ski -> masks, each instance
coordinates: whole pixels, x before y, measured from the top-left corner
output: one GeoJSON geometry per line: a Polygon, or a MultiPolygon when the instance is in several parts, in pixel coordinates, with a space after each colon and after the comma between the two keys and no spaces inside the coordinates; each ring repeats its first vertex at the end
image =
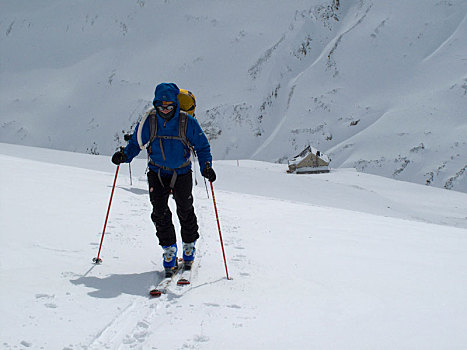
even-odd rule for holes
{"type": "Polygon", "coordinates": [[[182,271],[178,280],[177,283],[178,286],[183,286],[191,284],[192,264],[190,263],[188,264],[184,264],[182,271]]]}
{"type": "Polygon", "coordinates": [[[184,277],[180,278],[177,282],[177,285],[180,286],[188,285],[191,284],[190,280],[186,278],[182,278],[184,277]]]}
{"type": "Polygon", "coordinates": [[[183,271],[183,262],[179,261],[177,268],[174,270],[172,276],[168,277],[166,277],[156,285],[151,286],[149,291],[149,295],[152,297],[159,297],[163,294],[167,293],[168,289],[171,284],[179,274],[179,273],[183,271]]]}

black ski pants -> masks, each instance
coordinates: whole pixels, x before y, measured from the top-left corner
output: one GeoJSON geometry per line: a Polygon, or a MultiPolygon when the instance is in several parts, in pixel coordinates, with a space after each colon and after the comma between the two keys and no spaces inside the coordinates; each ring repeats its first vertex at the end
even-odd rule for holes
{"type": "Polygon", "coordinates": [[[169,246],[176,243],[176,238],[175,229],[172,220],[172,213],[168,205],[169,195],[172,193],[176,203],[176,209],[181,228],[181,234],[183,242],[190,243],[199,238],[197,219],[193,206],[192,185],[192,173],[178,175],[174,187],[170,189],[171,176],[166,177],[162,176],[160,178],[156,172],[150,170],[147,175],[148,177],[150,201],[153,207],[151,218],[156,228],[156,234],[159,240],[160,246],[169,246]]]}

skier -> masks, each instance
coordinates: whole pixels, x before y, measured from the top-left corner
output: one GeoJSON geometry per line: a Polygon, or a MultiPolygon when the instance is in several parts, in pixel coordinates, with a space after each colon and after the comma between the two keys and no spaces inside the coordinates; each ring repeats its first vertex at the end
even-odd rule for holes
{"type": "Polygon", "coordinates": [[[176,236],[168,203],[168,196],[172,193],[176,203],[178,217],[180,222],[183,245],[183,265],[185,270],[189,270],[194,260],[195,250],[195,242],[199,237],[197,219],[193,206],[190,152],[191,145],[198,156],[201,174],[211,182],[216,181],[216,175],[211,166],[212,160],[210,145],[206,136],[195,118],[180,109],[178,98],[179,89],[175,83],[162,83],[156,86],[153,103],[154,107],[137,126],[126,147],[112,156],[112,162],[117,165],[125,162],[129,164],[136,155],[147,145],[149,171],[147,175],[148,179],[150,200],[153,207],[151,218],[156,228],[156,234],[163,249],[163,264],[166,273],[166,277],[170,277],[178,269],[176,236]]]}

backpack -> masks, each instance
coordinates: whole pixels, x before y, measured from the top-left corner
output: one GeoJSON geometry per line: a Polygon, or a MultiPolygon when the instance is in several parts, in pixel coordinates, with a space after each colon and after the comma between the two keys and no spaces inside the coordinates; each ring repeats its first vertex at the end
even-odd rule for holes
{"type": "Polygon", "coordinates": [[[194,94],[190,91],[184,89],[180,89],[180,93],[179,93],[178,97],[180,108],[181,110],[186,112],[193,116],[194,117],[195,116],[196,100],[194,94]]]}
{"type": "MultiPolygon", "coordinates": [[[[181,88],[179,93],[178,98],[180,108],[179,129],[179,135],[170,137],[161,137],[166,138],[179,139],[183,143],[189,148],[192,149],[186,137],[187,121],[188,118],[187,113],[194,117],[195,116],[196,100],[194,94],[190,91],[181,88]]],[[[139,128],[138,129],[137,140],[141,150],[146,146],[142,144],[141,134],[142,132],[142,127],[147,118],[149,117],[150,127],[150,138],[147,149],[150,155],[151,152],[150,145],[154,140],[157,136],[157,131],[156,112],[154,108],[151,108],[145,115],[140,122],[139,128]]]]}
{"type": "MultiPolygon", "coordinates": [[[[151,108],[140,121],[137,134],[137,140],[141,150],[146,146],[142,142],[142,133],[143,125],[149,117],[150,138],[147,144],[148,158],[149,162],[159,168],[158,176],[161,183],[163,185],[160,173],[160,169],[173,171],[173,175],[170,184],[170,188],[173,188],[177,177],[176,169],[169,168],[159,164],[155,164],[149,156],[152,152],[151,147],[152,142],[157,138],[159,139],[163,158],[165,159],[165,155],[162,143],[162,139],[172,139],[179,140],[195,155],[194,149],[187,139],[186,135],[188,120],[188,113],[193,116],[196,105],[196,101],[193,93],[187,90],[181,89],[178,98],[180,107],[179,116],[179,126],[178,130],[179,132],[178,136],[163,136],[157,135],[157,113],[155,109],[151,108]]],[[[189,155],[187,161],[177,168],[182,168],[191,164],[189,155]]]]}
{"type": "Polygon", "coordinates": [[[162,144],[162,139],[174,139],[179,140],[186,146],[191,150],[191,146],[186,136],[187,125],[188,115],[185,111],[180,110],[179,115],[179,126],[178,130],[179,132],[178,136],[161,136],[157,135],[157,117],[155,109],[152,109],[149,113],[148,117],[151,119],[149,119],[150,133],[150,137],[147,148],[149,154],[152,154],[151,148],[151,144],[157,137],[160,141],[160,144],[162,155],[165,161],[165,157],[164,150],[162,144]]]}

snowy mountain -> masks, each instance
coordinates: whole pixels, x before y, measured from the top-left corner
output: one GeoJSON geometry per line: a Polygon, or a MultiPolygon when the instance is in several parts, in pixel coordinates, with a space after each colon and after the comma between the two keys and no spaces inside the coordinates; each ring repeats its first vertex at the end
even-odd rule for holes
{"type": "Polygon", "coordinates": [[[197,117],[211,139],[215,159],[248,159],[284,163],[310,145],[330,155],[333,168],[355,168],[359,171],[444,188],[467,192],[467,44],[467,2],[463,0],[314,0],[169,1],[121,0],[102,2],[45,0],[39,1],[1,1],[0,6],[0,142],[110,155],[122,142],[123,132],[130,131],[150,104],[155,84],[169,80],[194,92],[198,99],[197,117]]]}
{"type": "Polygon", "coordinates": [[[144,172],[145,160],[136,160],[132,165],[133,183],[131,187],[127,165],[121,165],[101,255],[103,265],[92,265],[92,258],[96,256],[115,171],[107,157],[5,144],[0,144],[0,220],[1,224],[0,247],[0,336],[2,349],[315,349],[462,349],[467,343],[467,300],[464,293],[467,288],[467,194],[398,181],[345,169],[319,175],[289,175],[285,173],[286,165],[254,161],[215,161],[218,178],[214,186],[231,281],[226,279],[213,205],[201,180],[194,189],[195,203],[202,237],[198,242],[197,264],[191,286],[177,287],[159,299],[148,299],[148,287],[162,278],[162,251],[156,242],[144,172]]]}

